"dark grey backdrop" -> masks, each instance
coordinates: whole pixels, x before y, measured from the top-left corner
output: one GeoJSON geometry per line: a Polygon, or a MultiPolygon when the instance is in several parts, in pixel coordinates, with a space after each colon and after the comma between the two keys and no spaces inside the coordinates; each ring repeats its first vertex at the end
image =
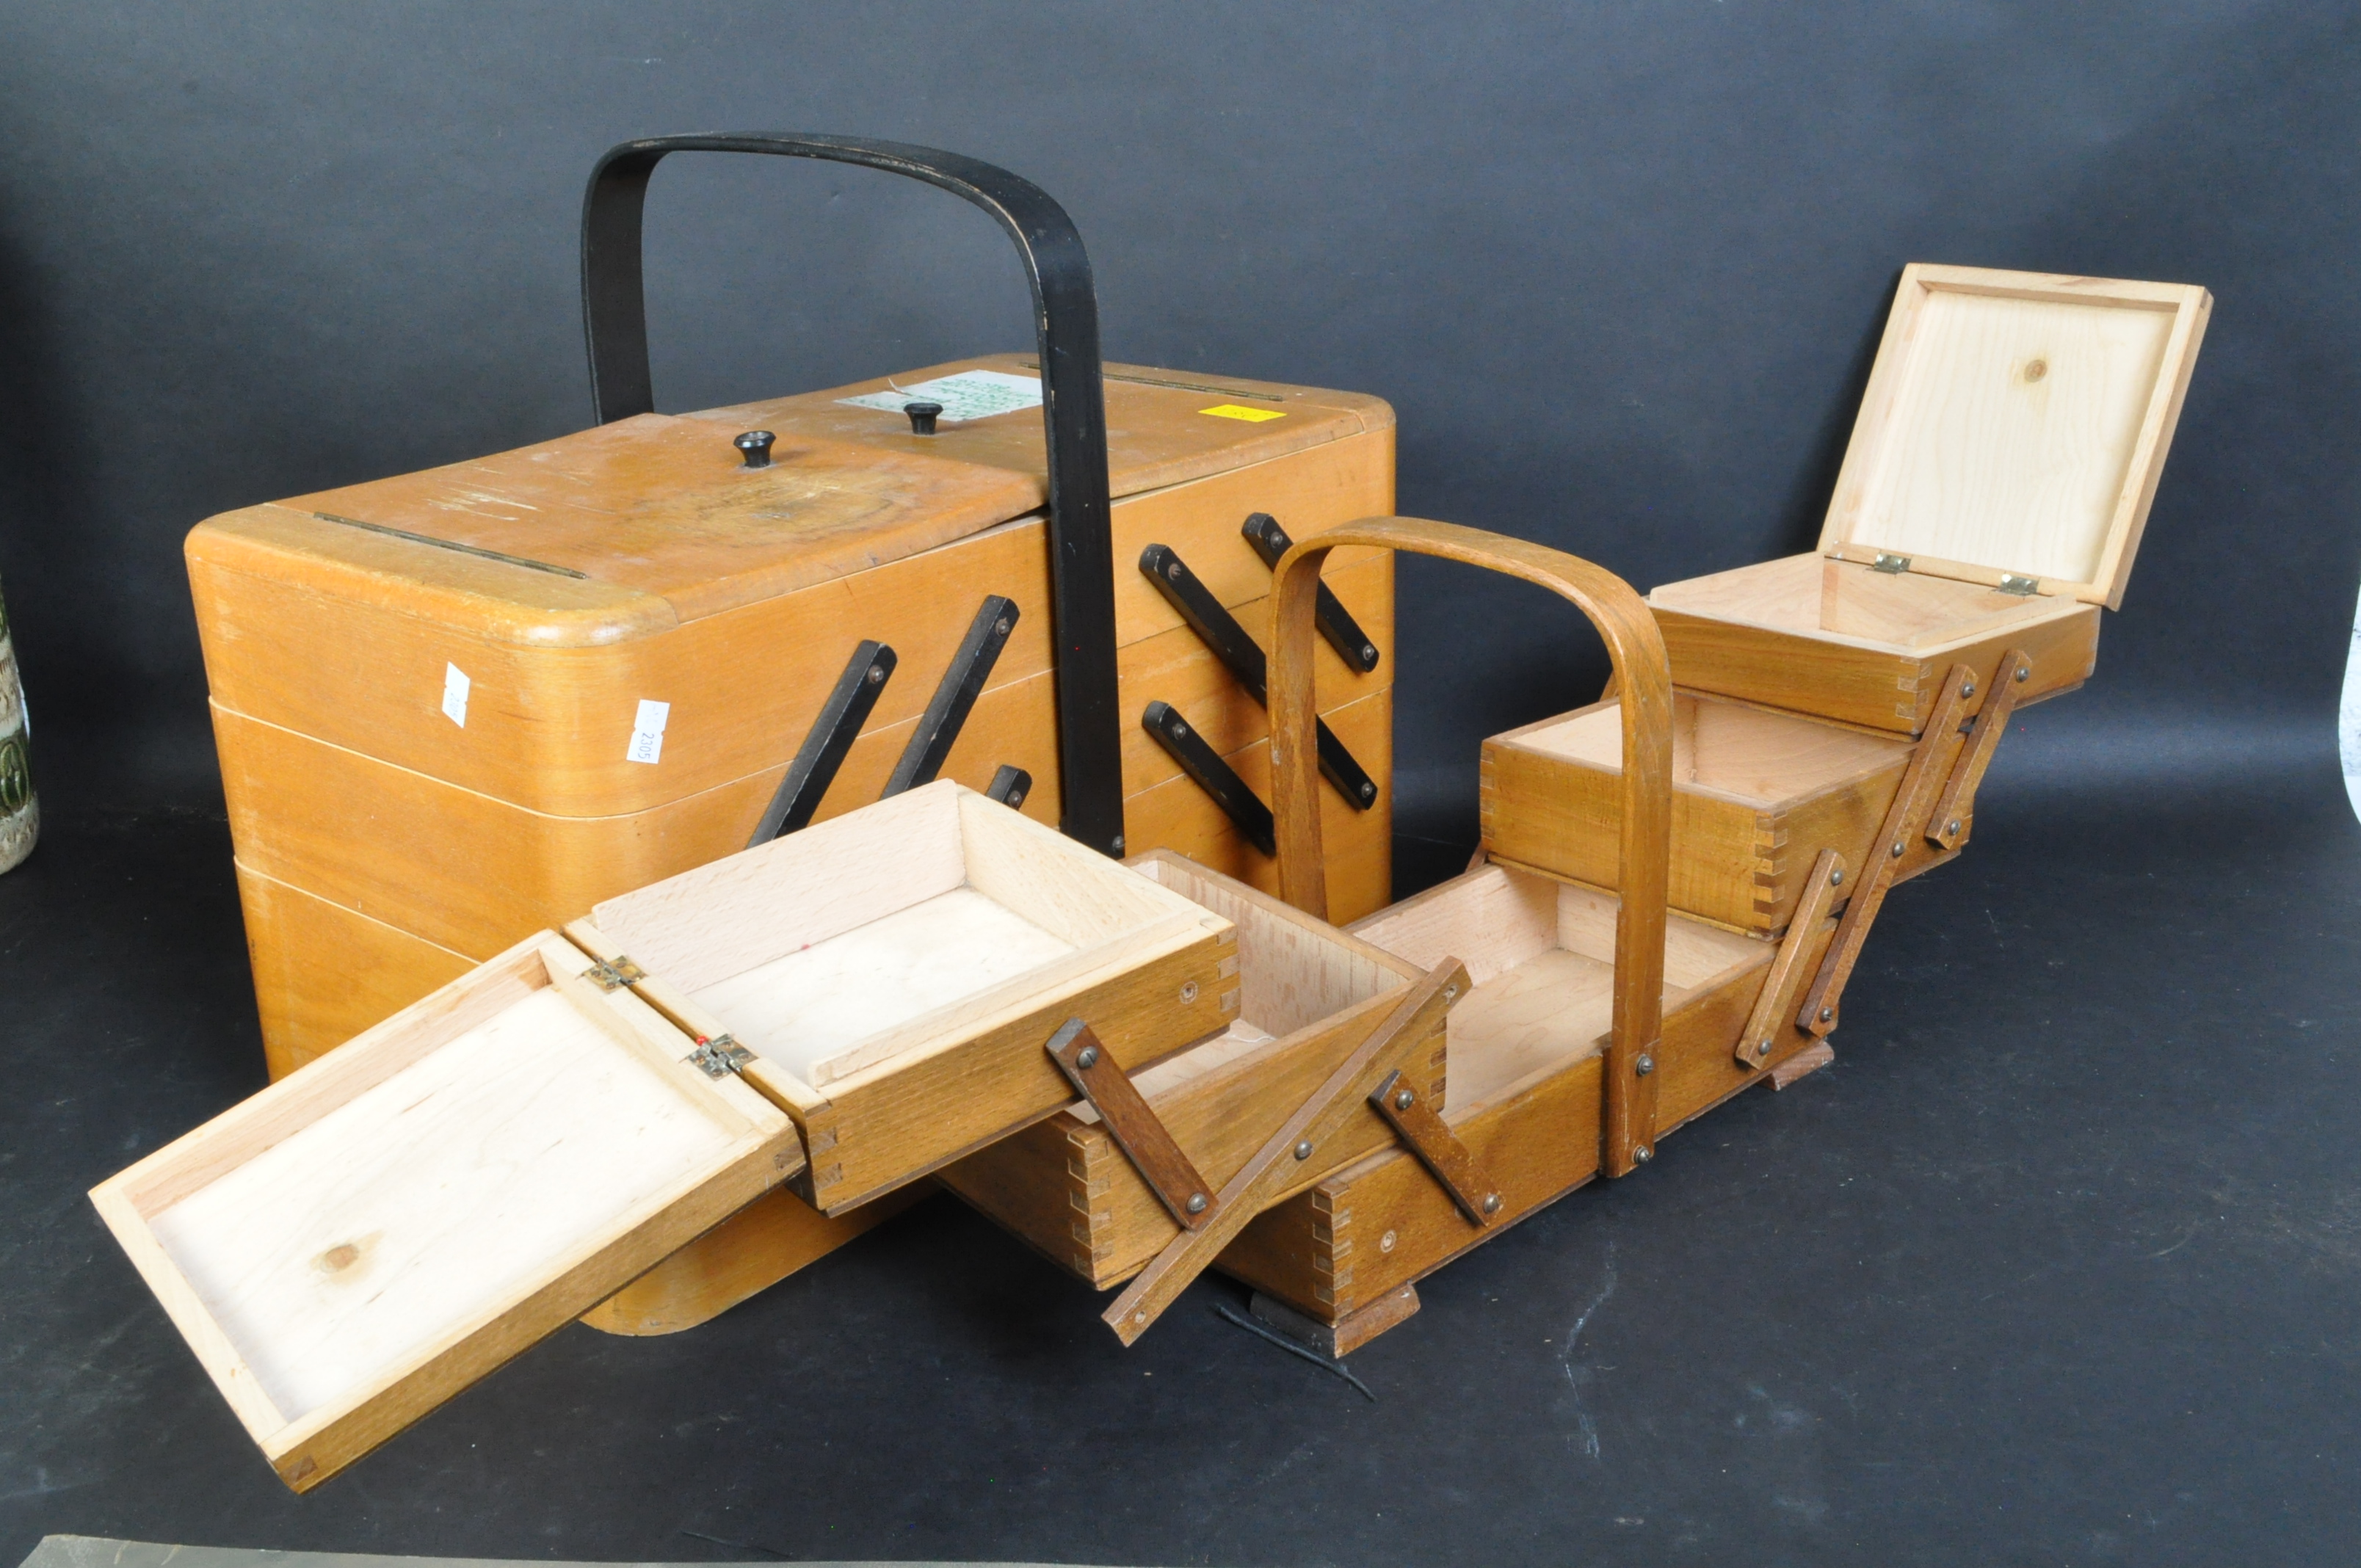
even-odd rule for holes
{"type": "MultiPolygon", "coordinates": [[[[2354,527],[2361,34],[2349,6],[1645,4],[1598,7],[441,5],[13,5],[0,106],[0,562],[52,784],[126,799],[203,798],[212,786],[200,664],[177,547],[190,524],[219,510],[506,448],[587,423],[574,247],[581,180],[599,149],[628,136],[695,128],[790,127],[881,135],[965,150],[1029,175],[1070,207],[1096,260],[1110,357],[1378,392],[1400,411],[1401,508],[1538,538],[1601,561],[1642,587],[1810,545],[1898,268],[1911,258],[2203,282],[2218,305],[2125,611],[2109,622],[2100,708],[2290,718],[2273,741],[2324,748],[2361,553],[2354,527]]],[[[988,219],[942,194],[865,171],[716,159],[667,163],[650,204],[652,321],[661,407],[706,407],[1029,341],[1020,274],[988,219]]],[[[1472,834],[1474,741],[1583,690],[1600,657],[1569,615],[1509,612],[1521,590],[1418,564],[1404,574],[1399,767],[1411,828],[1472,834]]]]}
{"type": "MultiPolygon", "coordinates": [[[[1660,4],[1615,6],[149,6],[0,5],[0,564],[33,696],[49,833],[0,887],[0,1563],[54,1530],[232,1544],[577,1558],[1004,1556],[1106,1562],[2351,1563],[2360,1556],[2361,843],[2336,775],[2332,714],[2354,594],[2361,26],[2350,5],[1660,4]],[[280,1490],[86,1205],[87,1186],[260,1086],[260,1064],[178,541],[215,510],[516,445],[587,420],[573,248],[581,179],[605,145],[647,132],[751,126],[871,133],[961,148],[1027,173],[1068,203],[1093,250],[1112,356],[1379,392],[1400,411],[1402,507],[1557,543],[1649,584],[1809,546],[1899,266],[1915,258],[2204,282],[2218,304],[2132,588],[2089,690],[2013,726],[1960,865],[1896,892],[1850,992],[1838,1065],[1779,1097],[1755,1091],[1667,1142],[1645,1176],[1577,1193],[1423,1283],[1422,1314],[1354,1357],[1377,1403],[1224,1324],[1208,1279],[1130,1353],[1102,1331],[1091,1293],[942,1198],[690,1335],[631,1342],[570,1328],[305,1499],[280,1490]]],[[[995,231],[939,192],[803,164],[668,162],[650,204],[659,400],[686,409],[1027,342],[1020,280],[995,231]]],[[[1587,696],[1599,654],[1569,614],[1516,588],[1410,562],[1402,574],[1398,789],[1413,879],[1465,853],[1479,736],[1587,696]]]]}

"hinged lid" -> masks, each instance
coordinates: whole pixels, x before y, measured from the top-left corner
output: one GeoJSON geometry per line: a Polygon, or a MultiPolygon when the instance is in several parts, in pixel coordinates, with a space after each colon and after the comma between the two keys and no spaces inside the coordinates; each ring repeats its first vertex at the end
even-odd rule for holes
{"type": "Polygon", "coordinates": [[[1823,554],[1872,565],[2119,606],[2212,304],[2202,287],[1913,264],[1905,268],[1820,537],[1823,554]]]}
{"type": "Polygon", "coordinates": [[[803,1166],[801,1145],[786,1116],[733,1075],[710,1078],[695,1062],[707,1053],[627,988],[601,992],[589,957],[547,932],[526,941],[126,1170],[93,1191],[99,1211],[267,1457],[292,1487],[308,1489],[591,1306],[803,1166]]]}

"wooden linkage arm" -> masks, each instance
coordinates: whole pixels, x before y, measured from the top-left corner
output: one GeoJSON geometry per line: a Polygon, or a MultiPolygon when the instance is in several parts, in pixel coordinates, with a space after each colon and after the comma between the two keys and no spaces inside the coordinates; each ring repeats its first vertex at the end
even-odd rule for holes
{"type": "Polygon", "coordinates": [[[1624,1174],[1653,1156],[1656,1080],[1638,1065],[1656,1052],[1661,1026],[1671,808],[1672,698],[1666,651],[1653,618],[1640,596],[1613,574],[1564,552],[1477,530],[1419,519],[1377,518],[1349,523],[1294,544],[1275,567],[1269,695],[1273,803],[1282,897],[1301,909],[1324,918],[1327,902],[1321,828],[1312,645],[1320,571],[1331,549],[1359,545],[1430,555],[1499,571],[1549,589],[1577,606],[1601,633],[1613,664],[1622,714],[1622,808],[1612,1027],[1606,1059],[1602,1167],[1611,1177],[1624,1174]]]}
{"type": "Polygon", "coordinates": [[[1198,1229],[1182,1231],[1148,1265],[1102,1316],[1126,1346],[1135,1342],[1251,1221],[1293,1181],[1378,1085],[1398,1070],[1412,1050],[1430,1037],[1450,1006],[1469,987],[1466,970],[1456,959],[1445,959],[1420,981],[1220,1191],[1198,1229]]]}

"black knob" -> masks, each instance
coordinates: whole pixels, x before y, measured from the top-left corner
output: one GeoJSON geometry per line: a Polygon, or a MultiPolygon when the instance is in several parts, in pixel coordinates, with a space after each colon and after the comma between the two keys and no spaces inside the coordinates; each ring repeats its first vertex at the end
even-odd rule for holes
{"type": "Polygon", "coordinates": [[[771,466],[771,451],[776,436],[771,432],[758,430],[741,433],[735,438],[734,444],[743,455],[745,467],[757,469],[771,466]]]}
{"type": "Polygon", "coordinates": [[[944,411],[941,404],[933,401],[918,400],[905,404],[904,411],[909,417],[913,435],[931,436],[937,433],[936,422],[944,411]]]}

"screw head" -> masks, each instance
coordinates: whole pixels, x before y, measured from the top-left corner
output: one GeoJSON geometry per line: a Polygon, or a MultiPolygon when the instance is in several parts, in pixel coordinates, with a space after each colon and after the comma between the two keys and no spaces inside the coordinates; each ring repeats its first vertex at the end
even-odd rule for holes
{"type": "Polygon", "coordinates": [[[1654,1064],[1652,1055],[1643,1053],[1638,1057],[1634,1066],[1635,1076],[1643,1077],[1650,1075],[1654,1069],[1654,1064]]]}
{"type": "Polygon", "coordinates": [[[1962,684],[1961,694],[1962,697],[1972,697],[1975,694],[1975,684],[1971,681],[1962,684]]]}
{"type": "Polygon", "coordinates": [[[1407,1110],[1415,1102],[1415,1095],[1411,1091],[1405,1089],[1399,1091],[1393,1099],[1397,1109],[1407,1110]]]}
{"type": "Polygon", "coordinates": [[[1095,1047],[1086,1047],[1076,1056],[1075,1064],[1078,1069],[1086,1070],[1095,1066],[1100,1058],[1099,1049],[1095,1047]]]}
{"type": "Polygon", "coordinates": [[[1488,1215],[1497,1213],[1501,1207],[1502,1200],[1499,1194],[1487,1194],[1481,1204],[1482,1212],[1488,1215]]]}
{"type": "Polygon", "coordinates": [[[2029,678],[2029,666],[2019,665],[2014,673],[2014,678],[2016,682],[2023,683],[2029,678]]]}
{"type": "Polygon", "coordinates": [[[1459,993],[1459,987],[1455,983],[1445,986],[1444,992],[1444,997],[1447,1002],[1455,1000],[1459,993]]]}
{"type": "Polygon", "coordinates": [[[1903,841],[1897,840],[1892,845],[1890,853],[1893,858],[1901,858],[1905,852],[1905,845],[1903,841]]]}
{"type": "Polygon", "coordinates": [[[1293,1157],[1300,1161],[1307,1160],[1314,1150],[1312,1141],[1306,1140],[1298,1144],[1293,1150],[1293,1157]]]}
{"type": "Polygon", "coordinates": [[[1833,1008],[1825,1006],[1819,1010],[1818,1016],[1820,1022],[1831,1022],[1834,1016],[1833,1008]]]}
{"type": "Polygon", "coordinates": [[[1756,1045],[1754,1053],[1758,1058],[1767,1058],[1772,1047],[1772,1043],[1768,1038],[1761,1041],[1756,1045]]]}
{"type": "Polygon", "coordinates": [[[1643,1164],[1653,1159],[1653,1151],[1647,1145],[1636,1146],[1633,1151],[1634,1162],[1643,1164]]]}
{"type": "Polygon", "coordinates": [[[1193,1214],[1203,1212],[1207,1206],[1207,1198],[1202,1192],[1191,1194],[1184,1206],[1188,1212],[1193,1214]]]}
{"type": "Polygon", "coordinates": [[[1396,1231],[1389,1230],[1381,1237],[1378,1243],[1380,1253],[1389,1253],[1397,1246],[1398,1238],[1396,1231]]]}
{"type": "Polygon", "coordinates": [[[1960,823],[1959,819],[1950,819],[1946,826],[1947,833],[1956,835],[1960,829],[1960,823]]]}
{"type": "Polygon", "coordinates": [[[1180,1001],[1184,1005],[1193,1003],[1199,993],[1199,986],[1195,981],[1183,981],[1180,989],[1180,1001]]]}
{"type": "Polygon", "coordinates": [[[1844,873],[1841,868],[1832,870],[1829,880],[1830,886],[1841,886],[1844,880],[1844,873]]]}

